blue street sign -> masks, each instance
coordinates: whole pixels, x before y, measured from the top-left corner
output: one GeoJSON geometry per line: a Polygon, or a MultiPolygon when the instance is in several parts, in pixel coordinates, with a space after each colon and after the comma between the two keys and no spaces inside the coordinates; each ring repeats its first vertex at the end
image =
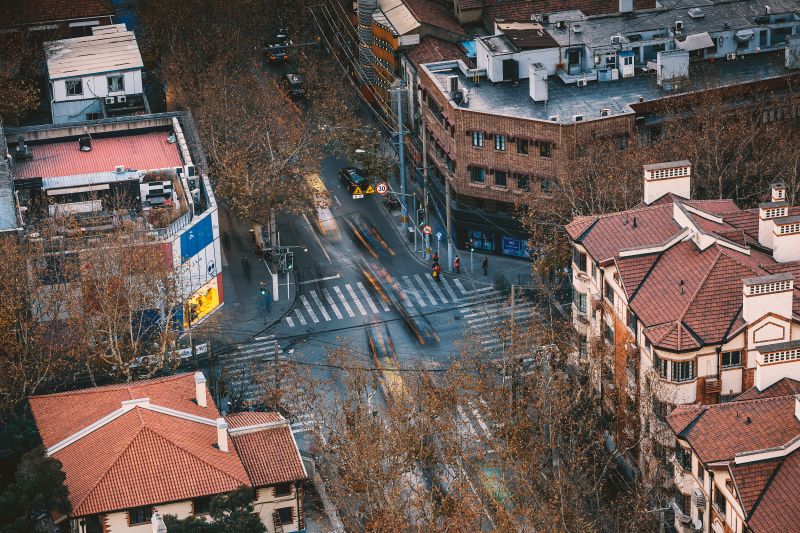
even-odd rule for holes
{"type": "Polygon", "coordinates": [[[436,233],[436,237],[438,241],[441,241],[443,235],[441,231],[440,231],[436,233]]]}

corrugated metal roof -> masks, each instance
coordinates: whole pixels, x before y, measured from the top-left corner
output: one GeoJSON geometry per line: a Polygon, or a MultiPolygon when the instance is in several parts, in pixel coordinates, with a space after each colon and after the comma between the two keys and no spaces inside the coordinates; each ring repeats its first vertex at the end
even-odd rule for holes
{"type": "Polygon", "coordinates": [[[398,35],[404,35],[415,30],[421,26],[407,6],[400,0],[379,0],[379,7],[398,35]]]}
{"type": "Polygon", "coordinates": [[[94,35],[49,42],[45,44],[48,54],[47,65],[50,79],[56,79],[132,69],[141,69],[143,64],[135,36],[132,31],[124,31],[124,25],[99,27],[100,31],[94,35]],[[116,27],[116,31],[110,29],[116,27]]]}
{"type": "Polygon", "coordinates": [[[105,172],[82,174],[45,178],[41,181],[43,190],[69,188],[90,185],[97,185],[138,179],[139,175],[137,171],[130,171],[118,173],[112,171],[110,172],[105,172]]]}
{"type": "Polygon", "coordinates": [[[118,166],[123,166],[127,169],[148,170],[179,167],[183,165],[177,145],[167,141],[168,132],[150,132],[150,133],[104,138],[93,138],[92,143],[92,150],[87,152],[81,151],[77,140],[65,141],[41,144],[29,144],[34,159],[28,161],[15,161],[12,171],[14,179],[35,177],[50,178],[112,172],[118,166]]]}

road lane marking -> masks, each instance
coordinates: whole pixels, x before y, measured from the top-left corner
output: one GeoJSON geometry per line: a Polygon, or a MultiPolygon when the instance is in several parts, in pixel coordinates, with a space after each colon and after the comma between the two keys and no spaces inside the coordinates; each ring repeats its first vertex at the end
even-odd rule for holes
{"type": "Polygon", "coordinates": [[[343,316],[334,302],[327,288],[322,288],[322,292],[326,300],[339,320],[343,319],[343,316]]]}
{"type": "Polygon", "coordinates": [[[492,436],[491,432],[481,416],[479,412],[475,407],[472,401],[468,401],[468,403],[476,420],[487,436],[491,438],[492,436]]]}
{"type": "Polygon", "coordinates": [[[376,314],[379,312],[377,307],[368,293],[362,282],[357,282],[357,286],[358,286],[362,294],[366,300],[372,311],[376,314]]]}
{"type": "Polygon", "coordinates": [[[275,339],[275,335],[270,335],[266,336],[262,336],[256,337],[255,338],[254,340],[259,341],[264,341],[273,340],[275,339]]]}
{"type": "Polygon", "coordinates": [[[301,325],[306,325],[307,323],[301,312],[299,308],[295,308],[295,313],[301,325]]]}
{"type": "Polygon", "coordinates": [[[291,317],[287,316],[285,318],[289,327],[292,328],[294,327],[294,322],[291,317]]]}
{"type": "MultiPolygon", "coordinates": [[[[478,437],[478,433],[474,428],[471,421],[470,421],[461,405],[457,403],[457,409],[458,413],[463,421],[466,422],[469,432],[473,437],[478,437]]],[[[462,432],[463,434],[463,429],[462,432]]]]}
{"type": "Polygon", "coordinates": [[[321,241],[318,236],[315,228],[311,224],[306,215],[303,212],[302,216],[310,228],[311,232],[320,248],[322,250],[329,262],[333,262],[332,261],[321,241]]]}
{"type": "MultiPolygon", "coordinates": [[[[390,308],[384,300],[379,295],[376,299],[380,304],[383,309],[384,312],[389,312],[390,308]]],[[[362,282],[358,282],[359,287],[363,291],[365,291],[365,289],[362,282]]],[[[368,291],[366,291],[365,294],[368,294],[368,291]]]]}
{"type": "MultiPolygon", "coordinates": [[[[430,283],[437,295],[444,304],[450,303],[449,302],[444,295],[439,286],[442,282],[440,281],[438,282],[431,277],[425,276],[425,279],[430,283]]],[[[441,280],[441,276],[440,279],[441,280]]]]}
{"type": "Polygon", "coordinates": [[[349,305],[342,292],[338,286],[334,286],[334,290],[344,306],[347,313],[351,318],[356,317],[352,309],[349,305]]]}
{"type": "Polygon", "coordinates": [[[418,292],[414,287],[413,283],[408,276],[403,276],[403,280],[406,286],[406,291],[414,296],[418,303],[420,307],[426,307],[426,304],[418,292]]]}
{"type": "Polygon", "coordinates": [[[341,277],[339,273],[335,275],[329,276],[310,280],[301,282],[300,281],[299,285],[304,285],[318,282],[331,280],[335,279],[339,279],[341,277]]]}
{"type": "Polygon", "coordinates": [[[350,284],[346,284],[345,287],[349,293],[353,301],[357,307],[359,311],[363,316],[367,316],[366,310],[359,299],[354,290],[350,284]]]}
{"type": "Polygon", "coordinates": [[[331,319],[324,306],[317,294],[314,290],[310,290],[310,294],[322,314],[325,321],[330,321],[331,319]]]}
{"type": "Polygon", "coordinates": [[[435,299],[425,283],[423,281],[420,275],[416,274],[413,277],[417,282],[424,292],[428,299],[432,305],[437,305],[438,302],[435,299]]]}
{"type": "Polygon", "coordinates": [[[309,303],[305,295],[300,295],[300,299],[304,306],[307,312],[314,323],[319,323],[319,320],[316,315],[309,303]]]}
{"type": "Polygon", "coordinates": [[[342,206],[342,205],[339,199],[334,195],[332,195],[334,200],[339,208],[340,207],[342,206]]]}
{"type": "Polygon", "coordinates": [[[442,277],[442,281],[446,290],[454,302],[458,302],[459,300],[452,288],[451,288],[449,283],[446,277],[442,277]]]}

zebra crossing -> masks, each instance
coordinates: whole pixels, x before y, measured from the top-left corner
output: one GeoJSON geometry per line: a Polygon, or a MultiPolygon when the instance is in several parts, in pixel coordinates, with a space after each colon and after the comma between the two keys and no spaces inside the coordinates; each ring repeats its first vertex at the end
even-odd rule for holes
{"type": "Polygon", "coordinates": [[[474,398],[469,400],[464,404],[457,404],[456,408],[457,412],[457,429],[464,443],[472,443],[476,445],[488,443],[493,439],[492,424],[480,411],[488,409],[488,407],[482,398],[474,398]]]}
{"type": "Polygon", "coordinates": [[[288,360],[287,355],[282,349],[274,335],[257,337],[248,343],[236,345],[236,350],[228,354],[222,361],[222,371],[229,395],[235,395],[248,403],[258,401],[259,391],[258,376],[259,372],[268,371],[274,366],[277,352],[278,365],[288,360]]]}
{"type": "MultiPolygon", "coordinates": [[[[381,298],[370,292],[363,282],[359,281],[310,290],[300,295],[298,304],[293,311],[284,317],[285,324],[291,328],[302,326],[313,325],[354,318],[380,315],[392,311],[391,306],[381,298]]],[[[398,277],[397,281],[401,290],[411,302],[421,309],[444,305],[459,305],[486,294],[499,292],[490,287],[480,287],[468,290],[458,278],[441,277],[441,282],[437,282],[428,275],[413,274],[398,277]]]]}
{"type": "MultiPolygon", "coordinates": [[[[512,308],[506,294],[492,289],[486,293],[472,298],[471,304],[460,306],[461,314],[468,323],[471,330],[480,341],[480,345],[484,350],[492,352],[500,351],[510,343],[510,336],[506,321],[511,319],[512,308]]],[[[514,306],[514,321],[519,324],[529,321],[536,313],[536,304],[524,298],[518,297],[514,306]]]]}

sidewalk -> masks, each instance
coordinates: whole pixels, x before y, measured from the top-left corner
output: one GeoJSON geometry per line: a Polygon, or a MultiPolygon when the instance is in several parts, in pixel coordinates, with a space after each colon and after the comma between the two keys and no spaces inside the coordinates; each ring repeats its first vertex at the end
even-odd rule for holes
{"type": "Polygon", "coordinates": [[[263,258],[256,251],[251,229],[248,225],[236,219],[224,206],[220,206],[220,226],[222,257],[223,289],[224,306],[196,328],[194,334],[196,339],[210,339],[213,343],[226,345],[248,340],[265,329],[280,321],[293,304],[297,294],[296,280],[293,271],[289,277],[289,292],[287,297],[286,275],[279,275],[278,300],[274,299],[272,278],[269,268],[263,258]],[[265,282],[269,303],[261,293],[260,282],[265,282]]]}

